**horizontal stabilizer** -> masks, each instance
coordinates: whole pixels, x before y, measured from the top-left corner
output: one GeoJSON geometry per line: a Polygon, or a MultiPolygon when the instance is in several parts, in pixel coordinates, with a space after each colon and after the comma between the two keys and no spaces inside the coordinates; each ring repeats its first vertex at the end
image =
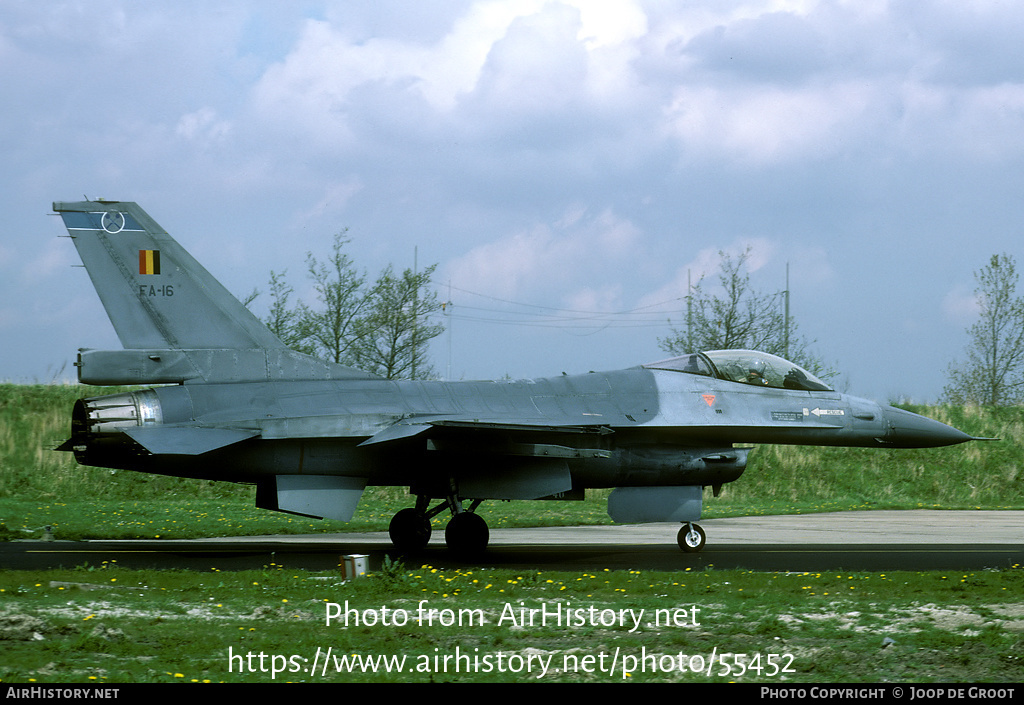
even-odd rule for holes
{"type": "Polygon", "coordinates": [[[259,435],[258,431],[216,428],[154,426],[150,427],[135,427],[124,430],[130,437],[154,455],[199,455],[240,442],[259,435]]]}

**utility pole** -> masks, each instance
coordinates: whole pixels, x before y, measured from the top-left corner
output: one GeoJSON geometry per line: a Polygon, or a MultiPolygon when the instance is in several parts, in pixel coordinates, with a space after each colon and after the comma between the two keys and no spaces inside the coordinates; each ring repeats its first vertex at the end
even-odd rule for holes
{"type": "Polygon", "coordinates": [[[443,314],[448,318],[447,330],[448,334],[448,344],[447,367],[445,378],[451,382],[452,350],[452,317],[449,308],[453,307],[454,305],[451,299],[451,283],[449,279],[448,292],[448,297],[446,301],[441,304],[443,314]]]}
{"type": "Polygon", "coordinates": [[[412,322],[413,328],[413,336],[412,345],[413,355],[412,360],[411,379],[416,380],[416,364],[418,355],[417,336],[417,328],[419,321],[418,298],[419,291],[418,280],[418,246],[414,246],[414,277],[413,281],[418,283],[414,292],[413,305],[413,318],[412,322]]]}
{"type": "Polygon", "coordinates": [[[790,292],[789,269],[789,262],[786,263],[786,287],[784,293],[784,358],[789,360],[790,334],[790,292]]]}
{"type": "MultiPolygon", "coordinates": [[[[693,344],[692,329],[692,294],[691,271],[689,268],[688,271],[687,308],[687,348],[691,348],[693,344]]],[[[698,352],[698,351],[690,349],[687,352],[691,353],[698,352]]]]}

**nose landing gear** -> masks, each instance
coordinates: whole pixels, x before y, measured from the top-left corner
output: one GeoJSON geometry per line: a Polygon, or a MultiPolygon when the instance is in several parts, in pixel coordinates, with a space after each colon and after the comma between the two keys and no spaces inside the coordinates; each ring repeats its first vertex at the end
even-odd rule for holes
{"type": "Polygon", "coordinates": [[[703,529],[697,524],[690,522],[686,522],[680,530],[677,536],[677,541],[680,547],[684,552],[695,553],[701,551],[706,542],[706,535],[703,529]]]}

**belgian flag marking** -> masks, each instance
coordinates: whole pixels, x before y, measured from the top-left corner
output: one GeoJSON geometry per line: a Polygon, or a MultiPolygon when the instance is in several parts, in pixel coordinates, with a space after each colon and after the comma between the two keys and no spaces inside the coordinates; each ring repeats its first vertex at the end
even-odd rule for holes
{"type": "Polygon", "coordinates": [[[139,250],[139,273],[143,275],[156,275],[160,274],[160,254],[159,250],[139,250]]]}

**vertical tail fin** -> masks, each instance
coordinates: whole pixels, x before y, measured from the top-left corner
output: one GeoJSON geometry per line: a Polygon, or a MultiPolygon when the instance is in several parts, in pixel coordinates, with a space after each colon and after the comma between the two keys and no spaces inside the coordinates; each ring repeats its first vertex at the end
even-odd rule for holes
{"type": "Polygon", "coordinates": [[[85,201],[72,203],[55,202],[52,207],[62,218],[123,346],[130,349],[222,349],[283,348],[281,341],[134,202],[85,201]]]}
{"type": "Polygon", "coordinates": [[[92,384],[147,384],[189,382],[222,382],[312,379],[369,379],[377,376],[289,350],[268,328],[134,202],[88,201],[80,202],[53,202],[53,210],[60,214],[125,351],[82,351],[79,356],[79,380],[92,384]]]}

